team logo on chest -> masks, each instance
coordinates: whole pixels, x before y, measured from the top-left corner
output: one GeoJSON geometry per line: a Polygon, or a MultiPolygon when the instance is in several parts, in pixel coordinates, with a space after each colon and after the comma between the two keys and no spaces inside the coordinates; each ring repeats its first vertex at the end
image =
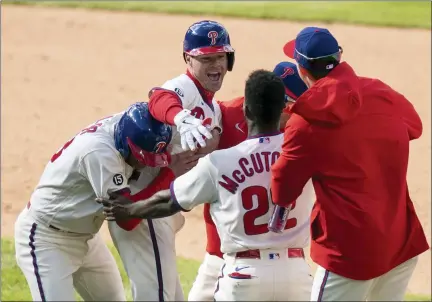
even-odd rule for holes
{"type": "Polygon", "coordinates": [[[218,32],[214,31],[210,31],[208,34],[208,36],[211,40],[211,41],[210,45],[214,45],[216,44],[216,40],[218,37],[218,32]]]}
{"type": "Polygon", "coordinates": [[[204,108],[202,108],[198,106],[194,107],[191,111],[191,115],[198,119],[203,120],[205,117],[205,113],[203,109],[204,108]]]}

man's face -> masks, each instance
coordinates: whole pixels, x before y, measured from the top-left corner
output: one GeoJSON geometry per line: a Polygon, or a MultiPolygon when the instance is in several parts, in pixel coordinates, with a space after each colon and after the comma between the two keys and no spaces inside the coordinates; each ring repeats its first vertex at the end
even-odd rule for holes
{"type": "Polygon", "coordinates": [[[313,84],[313,81],[312,81],[307,73],[307,71],[297,63],[296,63],[298,71],[300,77],[309,89],[313,84]]]}
{"type": "Polygon", "coordinates": [[[212,92],[217,92],[221,88],[224,77],[227,72],[228,61],[227,60],[227,53],[214,53],[193,57],[188,55],[186,59],[190,71],[205,89],[212,92]]]}

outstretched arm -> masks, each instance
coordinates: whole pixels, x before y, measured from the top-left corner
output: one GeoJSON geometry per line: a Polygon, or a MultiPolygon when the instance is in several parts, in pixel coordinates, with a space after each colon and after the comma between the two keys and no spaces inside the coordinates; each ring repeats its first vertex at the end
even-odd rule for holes
{"type": "Polygon", "coordinates": [[[115,193],[110,193],[110,199],[104,198],[99,198],[95,200],[104,205],[104,213],[107,220],[122,220],[132,218],[141,218],[146,219],[161,218],[170,216],[180,211],[188,211],[200,204],[207,202],[212,202],[217,200],[217,195],[212,174],[210,170],[215,169],[210,164],[208,156],[200,159],[197,165],[187,173],[179,177],[171,183],[169,190],[160,191],[149,198],[134,203],[128,198],[115,193]]]}
{"type": "MultiPolygon", "coordinates": [[[[145,188],[139,192],[135,194],[130,196],[131,201],[136,202],[150,197],[156,193],[162,190],[168,189],[171,183],[175,177],[173,173],[169,167],[165,167],[160,170],[160,172],[155,178],[149,185],[149,186],[145,188]]],[[[122,220],[116,222],[122,229],[129,231],[133,230],[142,220],[138,218],[133,218],[129,220],[122,220]]],[[[121,194],[127,196],[128,198],[127,194],[121,194]]]]}
{"type": "Polygon", "coordinates": [[[313,175],[319,163],[315,152],[320,149],[316,147],[312,137],[305,130],[300,130],[292,129],[288,122],[284,136],[284,141],[281,155],[271,168],[272,175],[271,184],[272,199],[275,204],[282,207],[286,207],[293,203],[301,194],[306,183],[313,175]]]}
{"type": "Polygon", "coordinates": [[[139,218],[161,218],[173,215],[177,213],[183,209],[181,207],[172,197],[169,189],[166,190],[160,191],[155,194],[149,198],[135,203],[131,206],[130,211],[130,217],[139,218]]]}
{"type": "Polygon", "coordinates": [[[170,190],[164,190],[156,193],[148,199],[141,200],[134,203],[129,197],[114,192],[109,194],[110,198],[109,199],[103,198],[97,198],[96,201],[104,206],[104,213],[108,221],[124,221],[132,218],[139,219],[152,219],[168,217],[182,210],[179,204],[172,200],[170,190]]]}

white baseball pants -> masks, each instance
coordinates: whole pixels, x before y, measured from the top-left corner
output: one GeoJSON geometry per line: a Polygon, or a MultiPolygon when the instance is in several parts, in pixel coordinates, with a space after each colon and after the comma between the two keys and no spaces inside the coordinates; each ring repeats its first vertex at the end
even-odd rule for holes
{"type": "Polygon", "coordinates": [[[176,262],[175,239],[175,233],[178,227],[172,223],[172,217],[162,218],[163,219],[143,220],[133,231],[126,231],[121,228],[114,222],[108,223],[110,233],[115,246],[118,251],[131,284],[133,301],[184,301],[184,297],[177,270],[176,262]]]}
{"type": "Polygon", "coordinates": [[[29,285],[33,301],[75,301],[75,289],[85,301],[126,301],[122,280],[114,258],[100,235],[80,234],[59,231],[37,222],[31,214],[31,209],[25,208],[19,215],[15,224],[15,238],[16,260],[29,285]]]}
{"type": "Polygon", "coordinates": [[[214,296],[214,301],[306,301],[310,298],[313,279],[311,272],[311,268],[303,257],[293,256],[289,257],[288,249],[283,249],[279,250],[259,250],[260,254],[260,259],[250,259],[238,258],[234,255],[224,255],[225,262],[220,273],[214,296]]]}
{"type": "Polygon", "coordinates": [[[191,289],[188,296],[188,301],[214,301],[214,294],[219,273],[221,268],[224,263],[224,260],[216,256],[206,253],[203,261],[199,268],[198,273],[191,289]]]}
{"type": "Polygon", "coordinates": [[[363,281],[346,278],[331,272],[317,265],[310,301],[404,301],[405,292],[418,260],[415,256],[392,270],[381,276],[373,279],[363,281]]]}

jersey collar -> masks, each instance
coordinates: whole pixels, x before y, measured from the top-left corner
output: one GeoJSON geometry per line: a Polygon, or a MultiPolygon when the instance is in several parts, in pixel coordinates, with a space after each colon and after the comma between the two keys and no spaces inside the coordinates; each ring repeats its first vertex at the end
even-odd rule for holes
{"type": "Polygon", "coordinates": [[[274,131],[272,132],[264,133],[251,136],[247,136],[249,137],[246,139],[251,139],[265,137],[275,136],[280,134],[283,132],[278,131],[274,131]]]}
{"type": "Polygon", "coordinates": [[[198,89],[203,99],[206,103],[211,104],[213,98],[215,94],[214,92],[211,92],[205,89],[195,77],[188,71],[187,69],[186,74],[194,83],[198,89]]]}

